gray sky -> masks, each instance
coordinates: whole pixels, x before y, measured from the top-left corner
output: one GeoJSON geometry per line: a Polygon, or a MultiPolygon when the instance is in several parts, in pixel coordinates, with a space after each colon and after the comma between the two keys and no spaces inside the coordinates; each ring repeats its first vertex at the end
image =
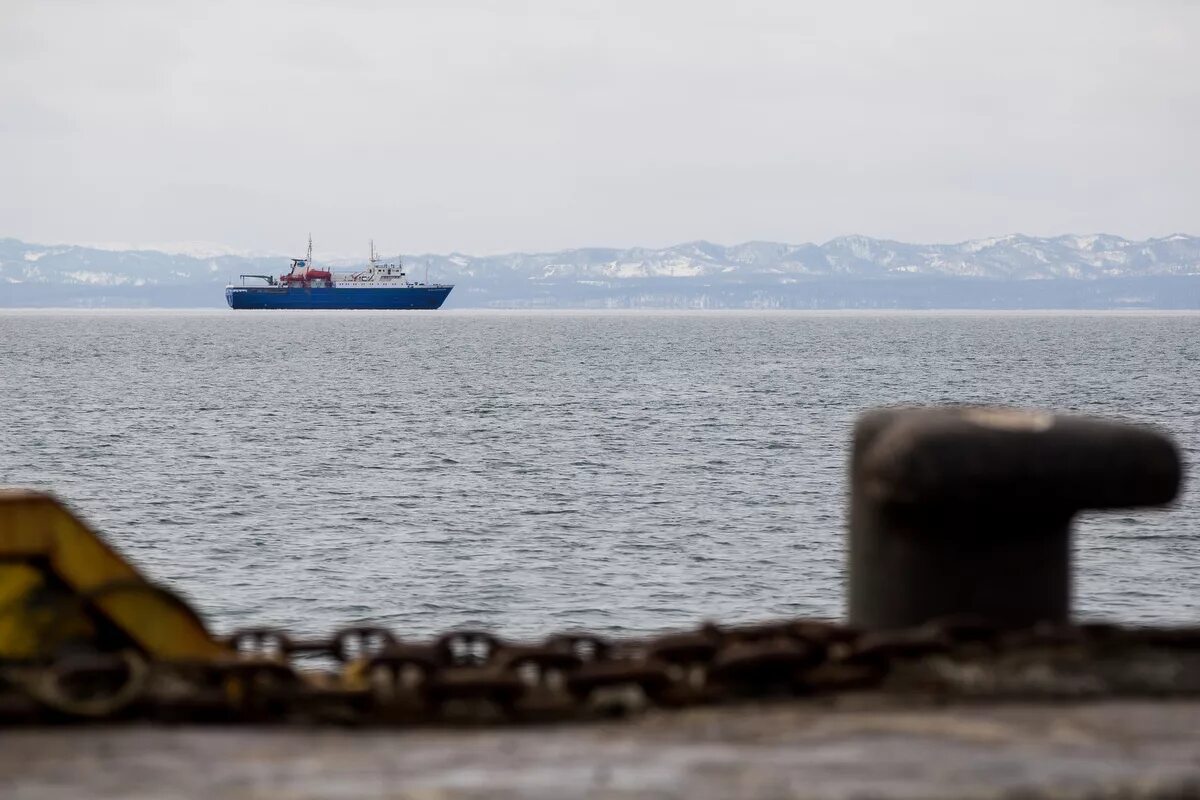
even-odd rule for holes
{"type": "Polygon", "coordinates": [[[819,242],[848,232],[913,241],[946,241],[1013,232],[1040,234],[1107,232],[1140,237],[1200,229],[1200,2],[652,2],[449,2],[393,3],[5,2],[0,22],[0,233],[39,242],[218,242],[237,248],[291,252],[312,232],[320,253],[359,253],[370,236],[388,250],[485,253],[598,245],[657,246],[701,238],[727,243],[756,239],[819,242]]]}

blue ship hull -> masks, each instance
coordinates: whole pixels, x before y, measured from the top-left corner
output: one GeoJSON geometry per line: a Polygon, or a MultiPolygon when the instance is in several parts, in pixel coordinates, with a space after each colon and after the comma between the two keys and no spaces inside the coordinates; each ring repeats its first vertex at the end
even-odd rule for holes
{"type": "Polygon", "coordinates": [[[291,309],[431,310],[441,307],[453,286],[422,286],[362,288],[318,287],[314,288],[280,286],[268,287],[226,287],[226,300],[232,309],[291,309]]]}

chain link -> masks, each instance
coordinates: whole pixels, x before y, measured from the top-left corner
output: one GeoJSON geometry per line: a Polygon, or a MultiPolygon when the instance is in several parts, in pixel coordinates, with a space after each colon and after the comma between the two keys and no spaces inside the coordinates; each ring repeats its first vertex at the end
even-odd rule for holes
{"type": "Polygon", "coordinates": [[[267,722],[296,721],[377,724],[428,724],[454,722],[521,722],[604,717],[655,707],[670,708],[756,698],[801,698],[867,689],[912,695],[1070,696],[1086,690],[1108,694],[1200,694],[1200,628],[1130,628],[1093,624],[1002,630],[974,618],[952,618],[901,631],[864,633],[833,622],[801,619],[746,626],[704,625],[694,630],[638,639],[611,639],[587,633],[557,634],[538,642],[512,642],[485,631],[454,630],[427,641],[406,640],[381,627],[347,627],[324,639],[299,639],[273,628],[247,628],[228,636],[229,657],[213,662],[147,662],[135,653],[75,655],[47,663],[0,667],[0,722],[55,719],[135,719],[267,722]],[[310,665],[323,657],[336,667],[322,670],[310,665]]]}

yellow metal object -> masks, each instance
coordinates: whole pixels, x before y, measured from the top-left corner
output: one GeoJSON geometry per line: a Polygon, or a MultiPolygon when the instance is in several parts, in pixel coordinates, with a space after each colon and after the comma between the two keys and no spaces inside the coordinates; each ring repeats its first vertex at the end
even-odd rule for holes
{"type": "Polygon", "coordinates": [[[25,564],[0,564],[0,658],[17,659],[34,658],[44,645],[43,620],[36,610],[29,607],[27,600],[37,591],[46,585],[41,570],[25,564]]]}
{"type": "Polygon", "coordinates": [[[156,588],[101,540],[95,533],[48,494],[24,490],[0,490],[0,659],[27,658],[39,655],[67,630],[74,637],[89,634],[85,608],[93,609],[131,640],[143,653],[154,659],[210,660],[230,656],[230,650],[212,637],[192,610],[156,588]],[[22,602],[41,587],[66,595],[68,611],[57,613],[57,629],[50,640],[37,611],[22,602]]]}

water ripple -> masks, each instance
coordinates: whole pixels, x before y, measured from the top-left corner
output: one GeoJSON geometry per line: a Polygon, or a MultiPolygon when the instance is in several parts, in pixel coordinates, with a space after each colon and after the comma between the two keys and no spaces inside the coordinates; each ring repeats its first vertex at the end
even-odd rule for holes
{"type": "MultiPolygon", "coordinates": [[[[854,416],[866,407],[905,402],[999,402],[1118,415],[1164,426],[1176,436],[1190,462],[1200,450],[1200,416],[1193,396],[1200,344],[1195,315],[652,314],[90,313],[0,314],[0,483],[49,488],[67,499],[148,573],[192,597],[221,631],[253,622],[319,632],[347,622],[386,624],[409,636],[460,625],[485,626],[515,635],[588,627],[613,633],[661,630],[712,618],[749,620],[799,614],[836,618],[842,609],[846,449],[854,416]]],[[[1078,538],[1078,603],[1084,613],[1143,622],[1193,622],[1200,610],[1200,514],[1187,494],[1172,513],[1086,514],[1078,538]]]]}

